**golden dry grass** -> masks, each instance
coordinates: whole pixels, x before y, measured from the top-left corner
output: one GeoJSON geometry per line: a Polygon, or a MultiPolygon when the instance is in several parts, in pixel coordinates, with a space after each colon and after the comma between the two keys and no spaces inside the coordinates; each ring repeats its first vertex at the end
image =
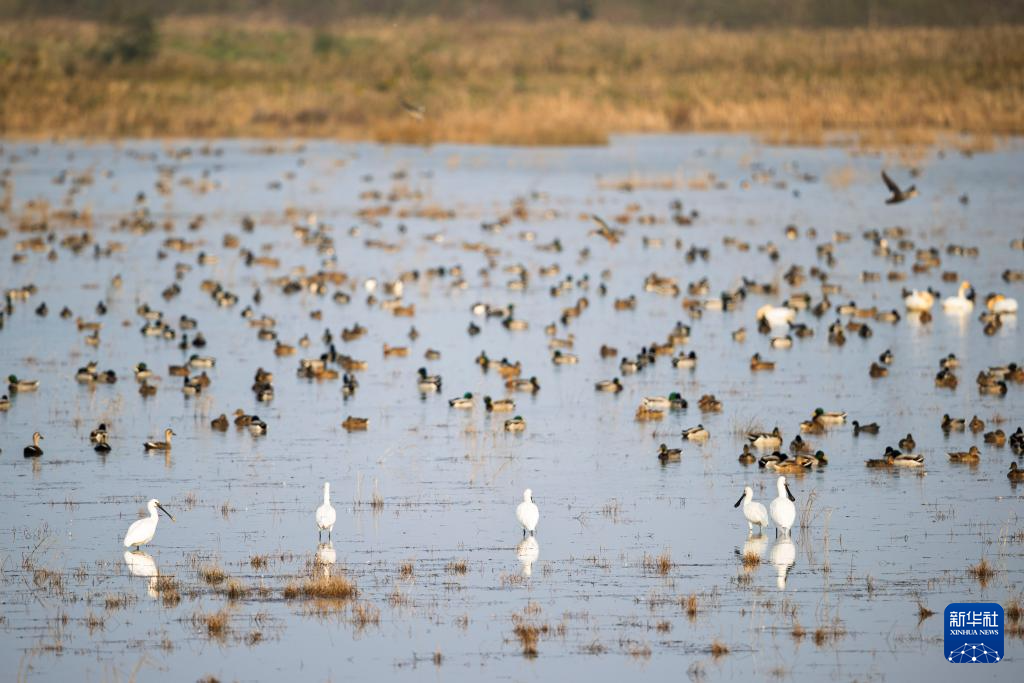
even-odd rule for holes
{"type": "Polygon", "coordinates": [[[53,19],[0,22],[0,132],[9,137],[54,136],[245,136],[250,137],[314,136],[419,143],[446,141],[509,144],[600,144],[613,132],[754,131],[776,142],[821,143],[837,132],[854,131],[868,144],[931,143],[966,132],[977,136],[971,144],[990,145],[995,135],[1024,133],[1024,26],[998,26],[961,28],[715,30],[705,28],[624,26],[598,21],[582,25],[561,21],[495,23],[417,19],[394,23],[367,19],[314,28],[277,21],[171,17],[160,22],[159,52],[150,63],[105,64],[93,56],[104,32],[96,23],[53,19]],[[419,120],[403,108],[403,100],[426,110],[419,120]]]}
{"type": "Polygon", "coordinates": [[[979,583],[984,588],[994,575],[996,571],[984,556],[977,564],[968,566],[968,571],[979,583]]]}

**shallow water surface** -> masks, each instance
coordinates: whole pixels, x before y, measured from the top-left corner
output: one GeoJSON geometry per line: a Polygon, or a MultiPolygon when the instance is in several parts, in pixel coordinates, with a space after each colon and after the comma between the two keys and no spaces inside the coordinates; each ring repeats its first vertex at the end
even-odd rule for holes
{"type": "MultiPolygon", "coordinates": [[[[1024,298],[1024,284],[1003,282],[1003,271],[1024,269],[1024,251],[1009,248],[1022,235],[1024,160],[1019,142],[973,158],[932,150],[915,161],[916,179],[898,159],[834,149],[772,148],[740,136],[625,137],[597,149],[414,148],[320,142],[275,145],[255,142],[3,145],[10,209],[0,220],[0,285],[37,288],[6,317],[0,336],[0,370],[42,383],[0,414],[0,653],[12,680],[249,680],[370,678],[466,680],[615,679],[633,674],[714,679],[954,679],[942,651],[942,608],[950,602],[1011,600],[1020,596],[1024,546],[1021,495],[1005,478],[1013,451],[983,443],[981,433],[941,431],[941,415],[980,419],[1010,435],[1024,420],[1021,384],[1010,382],[1006,396],[979,395],[974,377],[987,367],[1023,360],[1015,317],[987,337],[977,316],[989,291],[1024,298]],[[735,502],[747,484],[766,505],[775,495],[775,472],[737,462],[748,429],[781,427],[787,445],[817,406],[881,425],[880,434],[855,436],[849,423],[805,437],[828,455],[829,465],[789,478],[799,511],[791,539],[750,536],[735,502]],[[816,266],[839,288],[826,315],[797,314],[816,334],[777,351],[757,329],[756,309],[802,292],[822,298],[816,266]],[[980,306],[965,317],[946,316],[938,305],[929,324],[905,314],[901,287],[955,292],[946,270],[973,283],[980,306]],[[353,396],[344,396],[341,381],[298,377],[299,360],[323,354],[326,327],[340,353],[368,362],[353,396]],[[618,359],[666,338],[678,320],[693,328],[681,351],[698,353],[695,370],[675,369],[666,355],[636,374],[622,375],[618,359]],[[827,328],[846,301],[901,314],[898,324],[865,319],[874,335],[830,345],[827,328]],[[142,553],[125,553],[122,535],[154,496],[173,513],[142,553]],[[926,464],[921,470],[868,469],[863,464],[912,431],[926,464]],[[518,362],[541,386],[536,394],[506,392],[503,379],[473,362],[480,352],[518,362]],[[216,357],[209,388],[188,398],[168,371],[194,353],[216,357]],[[743,278],[777,285],[777,295],[750,294],[733,310],[688,312],[684,299],[705,301],[740,286],[743,278]],[[346,577],[358,588],[355,599],[312,599],[300,594],[305,581],[324,576],[346,577]],[[277,338],[292,346],[308,334],[310,346],[280,357],[241,314],[246,307],[275,319],[277,338]],[[651,423],[633,419],[642,397],[680,392],[690,406],[651,423]],[[266,421],[267,435],[211,430],[210,419],[239,408],[266,421]],[[319,545],[312,515],[329,480],[338,517],[330,545],[319,545]],[[542,510],[536,539],[524,540],[513,511],[528,486],[542,510]],[[530,329],[516,332],[470,311],[476,301],[513,308],[530,329]],[[902,263],[879,256],[864,231],[898,226],[914,246],[889,242],[902,263]],[[413,270],[401,298],[416,314],[401,318],[382,308],[385,283],[413,270]],[[887,207],[879,168],[922,190],[908,203],[887,207]],[[321,270],[346,274],[344,283],[287,293],[283,284],[321,270]],[[560,340],[572,335],[576,365],[553,365],[545,326],[553,322],[560,340]],[[177,339],[142,336],[142,303],[161,311],[177,339]],[[118,373],[117,384],[78,384],[75,370],[91,360],[118,373]],[[951,352],[961,359],[956,390],[935,387],[938,360],[951,352]],[[196,318],[207,347],[180,351],[180,315],[196,318]],[[260,404],[250,389],[257,366],[274,373],[274,399],[260,404]],[[155,371],[156,395],[141,398],[131,368],[142,361],[155,371]],[[651,272],[679,280],[678,297],[643,291],[651,272]],[[110,426],[110,454],[94,453],[88,435],[101,420],[110,426]],[[421,395],[415,377],[419,366],[444,378],[441,392],[421,395]],[[594,235],[594,213],[625,231],[617,245],[594,235]],[[937,247],[942,265],[915,274],[915,251],[937,247]],[[895,355],[887,378],[870,379],[867,368],[887,348],[895,355]],[[177,432],[168,455],[142,450],[168,426],[177,432]],[[516,398],[515,413],[486,413],[483,396],[516,398]],[[705,444],[682,443],[681,430],[701,423],[712,434],[705,444]],[[945,452],[982,448],[978,465],[951,464],[945,452]],[[684,449],[680,462],[662,465],[655,455],[660,442],[684,449]],[[248,264],[227,233],[255,255],[279,258],[279,266],[248,264]],[[103,322],[98,346],[88,345],[77,319],[103,322]],[[206,280],[238,296],[238,304],[219,307],[206,280]],[[724,403],[721,413],[702,413],[696,401],[709,392],[724,403]],[[36,430],[44,435],[42,458],[21,457],[36,430]],[[348,433],[340,424],[348,415],[369,418],[369,430],[348,433]],[[778,363],[773,373],[749,370],[755,351],[778,363]],[[698,216],[686,227],[672,220],[674,200],[698,216]],[[984,583],[968,572],[983,557],[996,573],[984,583]],[[93,241],[76,255],[64,239],[86,231],[93,241]],[[594,392],[594,382],[619,376],[620,394],[594,392]],[[449,409],[447,398],[474,393],[473,410],[449,409]],[[525,433],[506,433],[502,423],[516,413],[527,421],[525,433]],[[508,288],[518,263],[528,272],[525,289],[508,288]],[[345,343],[339,333],[359,322],[368,334],[345,343]],[[809,277],[793,286],[782,276],[795,264],[809,277]],[[707,277],[709,294],[689,295],[686,285],[707,277]],[[383,357],[383,345],[408,346],[408,357],[383,357]],[[583,296],[589,304],[578,317],[558,321],[583,296]],[[949,244],[978,247],[977,256],[946,253],[949,244]],[[835,261],[830,268],[817,248],[831,243],[835,261]],[[633,295],[634,310],[616,310],[615,301],[633,295]],[[692,247],[709,249],[708,259],[686,257],[692,247]],[[617,358],[601,358],[601,345],[617,347],[617,358]],[[370,304],[364,282],[380,282],[370,304]],[[938,614],[919,620],[919,603],[938,614]]],[[[982,679],[1021,678],[1020,628],[1000,664],[971,672],[982,679]]]]}

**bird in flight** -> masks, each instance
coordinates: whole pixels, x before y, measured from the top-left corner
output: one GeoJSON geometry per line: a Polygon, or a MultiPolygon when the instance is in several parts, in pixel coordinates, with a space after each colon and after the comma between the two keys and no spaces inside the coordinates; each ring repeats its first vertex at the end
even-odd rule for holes
{"type": "Polygon", "coordinates": [[[884,171],[881,172],[882,178],[890,192],[891,196],[886,200],[886,204],[896,204],[911,199],[917,195],[917,191],[916,186],[912,185],[903,191],[884,171]]]}

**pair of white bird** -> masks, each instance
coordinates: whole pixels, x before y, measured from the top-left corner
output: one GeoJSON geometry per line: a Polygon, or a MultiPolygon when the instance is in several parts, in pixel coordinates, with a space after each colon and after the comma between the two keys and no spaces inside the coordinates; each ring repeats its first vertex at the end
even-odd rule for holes
{"type": "MultiPolygon", "coordinates": [[[[532,536],[535,532],[539,519],[539,509],[533,501],[531,489],[526,489],[523,494],[523,501],[516,507],[516,517],[523,528],[524,537],[528,531],[532,536]]],[[[330,538],[336,519],[336,512],[330,502],[330,484],[325,481],[323,491],[323,504],[318,507],[315,514],[316,523],[320,534],[327,529],[330,538]]]]}
{"type": "Polygon", "coordinates": [[[754,501],[752,488],[748,485],[744,489],[744,493],[733,507],[739,507],[742,503],[742,511],[748,523],[748,528],[752,533],[754,525],[758,525],[760,533],[769,523],[769,514],[772,521],[788,536],[795,520],[796,514],[795,499],[788,486],[785,476],[779,476],[777,482],[778,495],[770,504],[768,511],[763,504],[754,501]]]}

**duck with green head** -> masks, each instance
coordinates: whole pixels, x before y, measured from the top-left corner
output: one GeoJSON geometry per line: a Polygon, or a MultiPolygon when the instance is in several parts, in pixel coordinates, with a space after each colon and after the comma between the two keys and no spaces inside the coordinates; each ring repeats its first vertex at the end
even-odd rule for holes
{"type": "Polygon", "coordinates": [[[40,384],[39,380],[25,380],[19,379],[16,375],[12,374],[8,376],[9,388],[12,392],[25,392],[37,390],[40,384]]]}
{"type": "Polygon", "coordinates": [[[471,392],[466,392],[461,396],[449,400],[450,407],[460,409],[470,409],[474,406],[473,395],[471,392]]]}

